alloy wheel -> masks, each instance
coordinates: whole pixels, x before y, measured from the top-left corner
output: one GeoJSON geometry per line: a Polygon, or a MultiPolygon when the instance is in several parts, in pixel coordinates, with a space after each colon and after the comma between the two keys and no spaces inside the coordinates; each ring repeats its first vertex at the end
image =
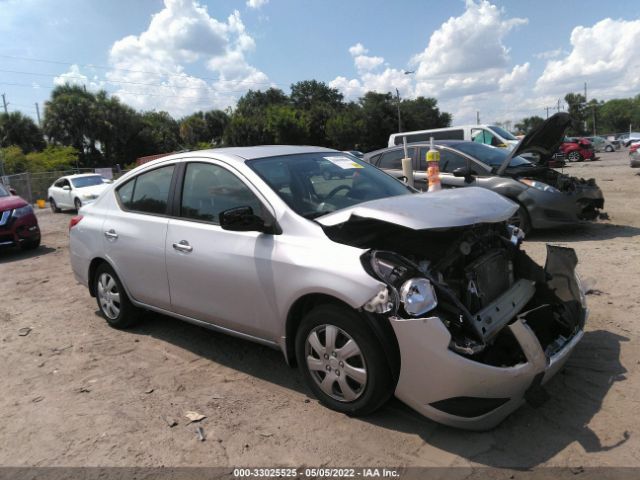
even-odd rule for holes
{"type": "Polygon", "coordinates": [[[572,162],[577,162],[581,160],[581,156],[580,153],[576,151],[571,151],[568,156],[568,160],[572,162]]]}
{"type": "Polygon", "coordinates": [[[120,294],[118,290],[118,286],[114,278],[108,273],[104,272],[99,276],[97,288],[99,303],[102,311],[109,319],[114,320],[119,316],[121,307],[120,300],[120,294]]]}
{"type": "Polygon", "coordinates": [[[313,379],[324,393],[334,399],[341,402],[351,402],[359,398],[364,392],[367,382],[367,371],[364,357],[356,341],[346,332],[337,326],[327,324],[318,326],[309,332],[305,344],[305,355],[307,367],[313,379]]]}

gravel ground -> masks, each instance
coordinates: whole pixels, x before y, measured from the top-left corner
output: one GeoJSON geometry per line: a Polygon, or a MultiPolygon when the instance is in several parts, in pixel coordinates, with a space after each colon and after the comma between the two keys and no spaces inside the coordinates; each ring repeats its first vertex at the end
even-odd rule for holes
{"type": "Polygon", "coordinates": [[[528,252],[542,263],[545,241],[575,247],[580,259],[579,270],[594,292],[588,297],[591,313],[586,334],[564,370],[547,385],[551,399],[538,409],[526,405],[491,432],[473,433],[443,427],[419,416],[396,400],[368,418],[350,418],[321,407],[306,388],[298,372],[287,367],[280,352],[157,315],[150,315],[139,327],[127,332],[110,329],[98,315],[95,301],[73,278],[69,264],[67,226],[71,215],[38,211],[44,244],[36,252],[2,251],[0,260],[0,466],[338,466],[486,466],[519,468],[542,466],[640,466],[639,374],[638,319],[640,315],[640,211],[638,207],[639,176],[629,168],[626,152],[602,153],[602,161],[573,165],[565,170],[576,176],[595,177],[604,192],[609,219],[585,226],[532,234],[525,244],[528,252]],[[207,417],[194,425],[185,418],[185,411],[197,411],[207,417]],[[203,428],[207,441],[199,441],[195,431],[198,425],[203,428]],[[20,337],[19,330],[28,327],[32,331],[20,337]]]}

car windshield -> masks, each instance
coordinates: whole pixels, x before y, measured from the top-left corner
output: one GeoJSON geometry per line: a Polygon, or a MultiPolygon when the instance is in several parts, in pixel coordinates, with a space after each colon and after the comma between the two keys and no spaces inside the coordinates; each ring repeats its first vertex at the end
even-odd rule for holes
{"type": "Polygon", "coordinates": [[[507,140],[518,141],[518,140],[514,135],[502,128],[498,126],[489,126],[489,128],[503,138],[507,140]]]}
{"type": "Polygon", "coordinates": [[[92,176],[80,177],[71,179],[72,184],[76,188],[81,188],[98,185],[105,183],[103,177],[98,175],[94,175],[96,176],[92,176]]]}
{"type": "MultiPolygon", "coordinates": [[[[499,168],[510,153],[504,149],[473,142],[465,142],[464,143],[456,144],[454,148],[467,154],[485,164],[493,168],[499,168]]],[[[531,162],[525,159],[521,156],[512,157],[508,168],[512,168],[529,167],[534,166],[531,162]]]]}
{"type": "Polygon", "coordinates": [[[414,192],[409,187],[375,167],[348,154],[337,152],[321,152],[272,157],[248,161],[247,163],[295,212],[309,219],[315,218],[334,211],[364,202],[381,198],[409,194],[414,192]]]}
{"type": "Polygon", "coordinates": [[[10,192],[2,185],[0,183],[0,197],[9,196],[10,196],[10,192]]]}

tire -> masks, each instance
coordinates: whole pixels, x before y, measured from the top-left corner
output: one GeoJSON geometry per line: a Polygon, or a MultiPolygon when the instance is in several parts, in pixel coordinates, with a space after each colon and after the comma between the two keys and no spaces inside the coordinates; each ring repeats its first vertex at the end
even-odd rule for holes
{"type": "Polygon", "coordinates": [[[75,197],[74,204],[76,211],[80,211],[78,210],[82,207],[82,203],[80,199],[75,197]]]}
{"type": "Polygon", "coordinates": [[[530,218],[528,212],[524,206],[520,205],[518,209],[512,217],[508,220],[509,224],[515,225],[519,228],[526,234],[530,233],[532,228],[530,218]]]}
{"type": "Polygon", "coordinates": [[[40,245],[41,241],[41,237],[39,237],[35,240],[31,240],[23,242],[19,245],[22,250],[32,250],[37,249],[40,245]]]}
{"type": "Polygon", "coordinates": [[[367,415],[381,407],[393,395],[394,385],[393,376],[382,347],[374,334],[359,315],[349,309],[335,305],[322,305],[315,308],[304,317],[296,335],[296,355],[298,364],[306,383],[322,404],[334,410],[354,416],[367,415]],[[333,332],[334,342],[329,341],[327,332],[333,332]]]}
{"type": "Polygon", "coordinates": [[[50,197],[49,202],[52,213],[60,213],[61,210],[57,205],[54,199],[50,197]]]}
{"type": "Polygon", "coordinates": [[[567,155],[567,160],[570,162],[580,162],[585,161],[583,157],[578,151],[574,150],[567,155]]]}
{"type": "Polygon", "coordinates": [[[614,152],[614,150],[613,146],[609,145],[605,147],[605,151],[608,152],[614,152]]]}
{"type": "Polygon", "coordinates": [[[118,329],[124,329],[133,326],[138,320],[138,309],[131,303],[126,294],[118,277],[110,266],[106,263],[102,263],[96,270],[94,277],[94,289],[98,306],[102,315],[109,325],[118,329]]]}

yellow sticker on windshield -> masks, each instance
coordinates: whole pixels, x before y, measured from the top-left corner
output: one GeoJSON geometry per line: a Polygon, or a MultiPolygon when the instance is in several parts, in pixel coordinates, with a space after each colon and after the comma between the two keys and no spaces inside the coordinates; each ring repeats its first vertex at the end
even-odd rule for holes
{"type": "Polygon", "coordinates": [[[362,165],[345,156],[328,156],[324,158],[332,163],[337,166],[343,169],[349,169],[364,168],[362,165]]]}

